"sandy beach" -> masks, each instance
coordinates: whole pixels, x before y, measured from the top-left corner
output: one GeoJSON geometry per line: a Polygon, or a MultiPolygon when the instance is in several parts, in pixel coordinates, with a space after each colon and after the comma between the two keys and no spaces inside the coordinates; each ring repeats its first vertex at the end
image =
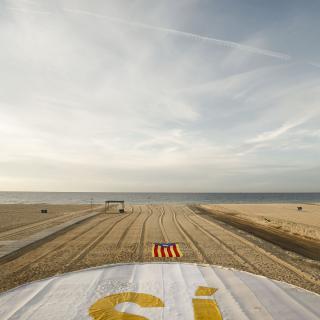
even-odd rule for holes
{"type": "MultiPolygon", "coordinates": [[[[6,233],[14,233],[17,235],[12,239],[18,239],[27,236],[26,229],[30,229],[31,225],[33,228],[32,233],[39,231],[53,225],[62,223],[72,218],[86,213],[91,210],[91,206],[84,204],[57,205],[49,204],[0,204],[0,234],[2,235],[6,233]],[[41,213],[41,209],[47,209],[47,213],[41,213]]],[[[93,208],[94,209],[98,207],[96,204],[93,208]]],[[[1,235],[0,237],[0,246],[1,244],[1,235]]]]}
{"type": "MultiPolygon", "coordinates": [[[[62,273],[89,267],[113,263],[142,261],[170,261],[193,262],[217,265],[246,271],[293,284],[320,293],[319,271],[320,263],[300,256],[292,256],[280,248],[272,247],[269,242],[254,238],[249,234],[228,228],[207,214],[198,213],[192,206],[162,204],[164,205],[141,205],[127,206],[125,214],[119,214],[114,209],[105,214],[103,210],[94,217],[60,234],[56,237],[42,243],[35,247],[27,249],[19,256],[9,261],[1,261],[0,291],[3,291],[24,283],[62,273]],[[183,254],[182,258],[154,258],[151,253],[152,243],[162,241],[178,243],[183,254]]],[[[27,227],[44,221],[37,220],[36,213],[31,218],[28,225],[28,219],[24,218],[23,225],[10,230],[28,228],[28,233],[20,233],[19,238],[28,237],[31,232],[37,232],[38,228],[32,229],[27,227]]],[[[79,214],[88,208],[66,206],[71,215],[72,210],[77,209],[73,214],[79,214]]],[[[0,233],[4,245],[10,229],[0,233]]],[[[68,213],[59,215],[57,207],[56,219],[65,215],[70,218],[68,213]]],[[[5,221],[9,220],[8,215],[1,215],[5,221]]],[[[31,206],[26,206],[26,210],[31,210],[31,206]]],[[[61,207],[61,212],[67,212],[61,207]]]]}
{"type": "Polygon", "coordinates": [[[283,203],[281,204],[231,204],[209,205],[202,205],[202,207],[229,216],[237,217],[248,221],[248,223],[253,222],[263,226],[276,228],[290,234],[310,239],[320,240],[320,203],[310,204],[297,204],[283,203]],[[297,210],[298,205],[302,207],[302,211],[297,210]]]}

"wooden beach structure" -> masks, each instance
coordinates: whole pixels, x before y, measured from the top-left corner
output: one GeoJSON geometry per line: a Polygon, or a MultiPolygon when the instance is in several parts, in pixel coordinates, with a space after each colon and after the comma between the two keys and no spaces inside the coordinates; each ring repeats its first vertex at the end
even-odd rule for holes
{"type": "Polygon", "coordinates": [[[110,204],[117,203],[121,205],[121,208],[119,209],[119,213],[124,213],[125,205],[125,201],[123,200],[106,200],[105,203],[105,214],[110,207],[110,204]]]}

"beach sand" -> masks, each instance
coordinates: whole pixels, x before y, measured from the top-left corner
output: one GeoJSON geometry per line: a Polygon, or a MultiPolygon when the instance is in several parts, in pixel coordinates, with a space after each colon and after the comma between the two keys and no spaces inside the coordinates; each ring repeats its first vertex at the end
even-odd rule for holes
{"type": "Polygon", "coordinates": [[[279,229],[289,234],[309,239],[320,240],[320,203],[310,204],[303,204],[282,203],[278,204],[220,204],[202,205],[202,207],[211,210],[213,210],[219,213],[239,218],[259,224],[266,227],[271,227],[279,229]],[[302,211],[297,210],[298,206],[304,207],[302,211]]]}
{"type": "MultiPolygon", "coordinates": [[[[222,266],[250,272],[290,283],[320,293],[320,282],[317,278],[319,274],[319,263],[302,257],[288,258],[285,251],[278,252],[263,241],[257,241],[243,232],[236,232],[217,222],[210,212],[203,213],[186,205],[161,204],[157,205],[144,205],[126,206],[126,214],[119,214],[116,210],[112,210],[106,214],[102,212],[91,219],[77,225],[63,233],[23,252],[12,260],[0,262],[0,292],[24,283],[62,273],[106,264],[131,262],[172,261],[202,263],[222,266]],[[178,243],[183,254],[182,258],[152,258],[152,243],[164,241],[178,243]]],[[[1,232],[0,236],[5,241],[8,234],[1,232]]]]}
{"type": "MultiPolygon", "coordinates": [[[[0,204],[0,233],[11,231],[20,230],[27,226],[29,227],[33,225],[38,227],[32,232],[40,231],[42,225],[44,229],[49,225],[44,222],[51,222],[50,224],[52,225],[64,222],[74,217],[85,213],[91,210],[90,205],[84,204],[66,204],[62,205],[44,204],[0,204]],[[41,213],[41,209],[48,209],[48,214],[41,213]]],[[[24,232],[22,236],[26,236],[24,232]]],[[[95,209],[98,206],[94,206],[95,209]]]]}

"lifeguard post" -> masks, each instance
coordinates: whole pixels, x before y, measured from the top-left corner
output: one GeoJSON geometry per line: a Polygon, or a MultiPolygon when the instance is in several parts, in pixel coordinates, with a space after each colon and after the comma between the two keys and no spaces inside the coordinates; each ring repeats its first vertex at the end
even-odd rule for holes
{"type": "Polygon", "coordinates": [[[121,208],[119,209],[119,213],[124,213],[125,206],[124,201],[125,200],[116,201],[118,200],[109,200],[105,201],[105,213],[107,213],[108,208],[109,210],[110,204],[115,203],[121,204],[121,208]]]}

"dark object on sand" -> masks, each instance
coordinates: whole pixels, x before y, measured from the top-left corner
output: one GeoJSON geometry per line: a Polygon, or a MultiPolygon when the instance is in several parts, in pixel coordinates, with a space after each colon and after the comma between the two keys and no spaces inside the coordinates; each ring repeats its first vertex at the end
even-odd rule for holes
{"type": "Polygon", "coordinates": [[[48,213],[48,210],[46,209],[41,209],[41,213],[48,213]]]}
{"type": "Polygon", "coordinates": [[[304,209],[300,206],[298,206],[297,209],[298,211],[302,211],[304,209]]]}
{"type": "Polygon", "coordinates": [[[272,221],[266,218],[264,219],[266,222],[270,222],[272,221]]]}
{"type": "Polygon", "coordinates": [[[119,208],[119,213],[124,213],[125,205],[125,201],[123,200],[109,200],[105,201],[105,213],[107,213],[108,208],[109,210],[110,204],[116,203],[121,204],[122,208],[120,210],[119,208]]]}

